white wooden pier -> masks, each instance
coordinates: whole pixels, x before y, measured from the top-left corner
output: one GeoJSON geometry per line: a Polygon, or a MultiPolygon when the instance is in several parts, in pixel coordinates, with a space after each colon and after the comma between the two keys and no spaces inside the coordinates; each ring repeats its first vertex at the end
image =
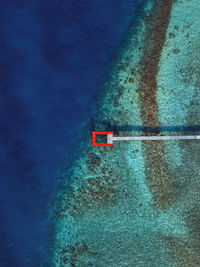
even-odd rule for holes
{"type": "Polygon", "coordinates": [[[149,140],[153,140],[157,141],[162,140],[192,140],[199,139],[200,141],[200,135],[182,136],[148,136],[135,136],[117,137],[113,136],[113,134],[107,134],[107,143],[109,144],[113,144],[113,141],[132,141],[130,140],[136,141],[140,141],[145,140],[145,141],[149,140]]]}

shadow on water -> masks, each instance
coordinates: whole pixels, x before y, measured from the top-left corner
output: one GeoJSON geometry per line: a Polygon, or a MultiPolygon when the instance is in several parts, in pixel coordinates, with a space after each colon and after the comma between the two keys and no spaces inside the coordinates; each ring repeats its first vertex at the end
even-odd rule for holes
{"type": "Polygon", "coordinates": [[[93,131],[97,130],[100,131],[112,131],[116,134],[118,134],[120,132],[125,132],[129,131],[131,132],[136,131],[134,132],[151,133],[156,133],[173,132],[177,134],[179,133],[177,132],[183,133],[183,132],[188,134],[189,133],[195,133],[200,131],[200,125],[184,125],[176,126],[176,125],[153,127],[146,126],[132,125],[117,125],[112,123],[108,121],[103,121],[99,122],[93,121],[91,123],[91,130],[93,131]]]}

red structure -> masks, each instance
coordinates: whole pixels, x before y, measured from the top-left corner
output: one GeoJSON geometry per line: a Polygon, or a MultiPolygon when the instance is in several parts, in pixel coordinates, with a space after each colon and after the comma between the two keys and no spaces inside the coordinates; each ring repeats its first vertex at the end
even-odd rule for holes
{"type": "Polygon", "coordinates": [[[113,132],[107,132],[95,131],[93,132],[92,133],[92,146],[113,146],[113,144],[105,143],[96,143],[96,135],[99,134],[103,134],[108,135],[109,134],[113,134],[113,132]]]}

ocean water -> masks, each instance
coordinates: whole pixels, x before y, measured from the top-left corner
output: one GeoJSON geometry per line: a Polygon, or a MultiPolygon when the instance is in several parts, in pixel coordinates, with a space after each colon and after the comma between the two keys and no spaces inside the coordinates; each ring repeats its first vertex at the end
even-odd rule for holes
{"type": "Polygon", "coordinates": [[[0,103],[0,138],[1,142],[0,151],[0,203],[0,266],[22,267],[33,266],[52,266],[49,262],[49,251],[52,240],[52,222],[49,216],[58,187],[62,181],[63,170],[67,168],[74,150],[80,140],[80,133],[94,113],[94,104],[98,98],[101,87],[106,78],[110,63],[116,55],[121,43],[135,16],[135,12],[139,4],[136,0],[132,1],[107,0],[107,1],[93,0],[75,1],[71,0],[61,1],[11,1],[0,1],[1,32],[0,79],[1,92],[0,103]]]}
{"type": "Polygon", "coordinates": [[[120,266],[163,267],[179,267],[200,266],[199,246],[200,234],[199,230],[200,212],[199,206],[200,192],[199,176],[200,172],[200,145],[199,140],[190,141],[186,140],[131,142],[114,142],[113,147],[91,147],[91,130],[102,131],[113,131],[115,135],[125,136],[136,135],[182,135],[199,134],[200,128],[199,110],[200,98],[199,46],[200,26],[198,18],[200,7],[198,0],[183,1],[147,0],[141,9],[138,16],[131,26],[117,56],[114,61],[108,78],[105,83],[97,102],[96,112],[91,124],[87,126],[81,140],[79,148],[69,168],[63,173],[64,179],[63,185],[58,192],[58,199],[54,208],[55,217],[57,222],[54,229],[54,241],[52,249],[52,266],[89,266],[100,267],[105,266],[116,267],[120,266]]]}

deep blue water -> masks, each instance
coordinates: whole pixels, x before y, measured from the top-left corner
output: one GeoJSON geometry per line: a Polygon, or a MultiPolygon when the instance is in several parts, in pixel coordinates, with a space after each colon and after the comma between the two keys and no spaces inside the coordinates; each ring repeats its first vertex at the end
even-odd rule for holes
{"type": "Polygon", "coordinates": [[[76,146],[77,135],[81,130],[86,120],[90,117],[101,86],[105,79],[109,63],[115,55],[134,17],[137,4],[136,0],[106,0],[69,0],[31,1],[11,0],[7,1],[0,1],[0,63],[0,145],[0,204],[0,266],[44,266],[48,262],[51,222],[48,215],[51,201],[54,197],[56,189],[60,181],[58,171],[67,166],[71,155],[76,146]]]}

